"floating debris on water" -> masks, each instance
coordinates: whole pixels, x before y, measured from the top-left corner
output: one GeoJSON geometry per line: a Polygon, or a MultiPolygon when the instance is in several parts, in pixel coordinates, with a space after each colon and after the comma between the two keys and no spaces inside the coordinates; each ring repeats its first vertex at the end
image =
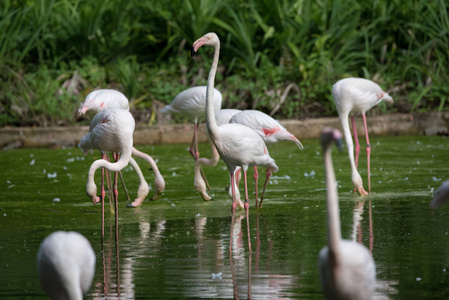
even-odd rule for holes
{"type": "Polygon", "coordinates": [[[34,165],[35,163],[35,159],[32,159],[30,163],[28,164],[30,165],[34,165]]]}
{"type": "Polygon", "coordinates": [[[55,198],[54,197],[53,202],[60,202],[60,198],[55,198]]]}
{"type": "Polygon", "coordinates": [[[212,279],[213,280],[218,280],[216,279],[222,280],[222,272],[218,272],[220,273],[211,273],[212,279]]]}
{"type": "Polygon", "coordinates": [[[56,178],[57,176],[57,172],[56,171],[53,173],[49,173],[47,174],[47,178],[56,178]]]}
{"type": "Polygon", "coordinates": [[[315,176],[316,172],[313,170],[309,173],[305,172],[304,175],[306,177],[311,177],[315,176]]]}
{"type": "Polygon", "coordinates": [[[68,162],[74,162],[75,158],[73,157],[71,158],[69,158],[65,161],[68,162]]]}
{"type": "Polygon", "coordinates": [[[433,181],[438,182],[442,180],[442,178],[436,178],[434,175],[432,178],[433,181]]]}

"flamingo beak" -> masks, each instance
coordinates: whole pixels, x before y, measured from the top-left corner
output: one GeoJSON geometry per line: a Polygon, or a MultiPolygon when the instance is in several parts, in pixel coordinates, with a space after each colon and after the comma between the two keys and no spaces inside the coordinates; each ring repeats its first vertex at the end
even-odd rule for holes
{"type": "Polygon", "coordinates": [[[191,51],[191,57],[193,57],[197,51],[202,45],[206,43],[207,40],[204,36],[200,38],[193,43],[192,47],[193,47],[191,51]]]}

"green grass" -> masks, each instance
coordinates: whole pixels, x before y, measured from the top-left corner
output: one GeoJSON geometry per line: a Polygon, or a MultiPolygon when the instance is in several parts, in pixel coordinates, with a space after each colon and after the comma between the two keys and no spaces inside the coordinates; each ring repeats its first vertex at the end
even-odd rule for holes
{"type": "MultiPolygon", "coordinates": [[[[83,0],[3,0],[0,10],[0,125],[64,125],[77,123],[76,110],[79,104],[91,90],[101,88],[114,88],[126,93],[135,110],[149,110],[153,118],[156,107],[170,102],[177,93],[188,87],[205,83],[211,60],[211,51],[202,51],[195,60],[189,58],[190,45],[195,39],[210,31],[216,32],[221,40],[220,68],[216,83],[225,95],[225,107],[260,109],[277,117],[295,118],[336,115],[330,93],[331,85],[341,78],[349,76],[362,77],[375,80],[395,98],[395,105],[388,108],[390,112],[442,111],[448,109],[449,25],[448,7],[444,0],[435,1],[413,0],[405,2],[380,0],[357,1],[248,0],[200,0],[146,1],[128,0],[93,1],[83,0]]],[[[376,109],[381,112],[386,112],[385,106],[376,109]]]]}

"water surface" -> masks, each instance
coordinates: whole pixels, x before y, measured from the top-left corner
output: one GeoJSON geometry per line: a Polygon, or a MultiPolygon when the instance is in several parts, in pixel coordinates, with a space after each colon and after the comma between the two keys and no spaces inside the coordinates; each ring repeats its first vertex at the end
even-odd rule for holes
{"type": "MultiPolygon", "coordinates": [[[[156,158],[167,185],[163,197],[157,201],[145,201],[140,209],[128,209],[123,191],[120,187],[118,243],[115,239],[114,213],[106,206],[105,241],[101,243],[100,206],[94,206],[84,193],[88,167],[100,154],[84,156],[79,149],[26,149],[1,152],[0,203],[0,297],[7,299],[47,299],[37,278],[36,257],[40,242],[54,230],[75,230],[85,235],[91,243],[97,256],[96,272],[93,284],[85,299],[205,298],[278,299],[287,298],[322,299],[317,263],[319,250],[326,244],[326,216],[324,175],[321,150],[317,140],[302,140],[305,150],[299,151],[295,144],[286,142],[270,146],[269,151],[281,169],[270,181],[263,208],[257,211],[253,204],[250,211],[252,254],[248,252],[245,212],[238,211],[234,227],[233,254],[229,256],[231,203],[227,195],[228,174],[222,160],[216,168],[204,169],[211,186],[214,201],[204,203],[193,187],[193,161],[187,151],[187,145],[151,146],[137,147],[156,158]]],[[[343,238],[359,240],[372,251],[377,267],[376,299],[448,299],[449,292],[449,206],[435,212],[428,208],[433,192],[449,175],[447,163],[449,140],[441,137],[372,137],[372,193],[364,198],[352,193],[349,163],[346,151],[339,153],[335,149],[333,156],[338,183],[343,238]]],[[[131,198],[136,196],[137,178],[130,167],[123,172],[131,198]]],[[[359,169],[367,189],[365,153],[362,149],[359,169]]],[[[153,185],[153,175],[142,160],[138,160],[149,183],[153,185]]],[[[211,155],[206,143],[199,148],[202,156],[211,155]]],[[[252,172],[249,172],[249,189],[254,203],[252,172]]],[[[264,169],[258,172],[264,177],[264,169]]],[[[259,179],[260,188],[264,179],[259,179]]]]}

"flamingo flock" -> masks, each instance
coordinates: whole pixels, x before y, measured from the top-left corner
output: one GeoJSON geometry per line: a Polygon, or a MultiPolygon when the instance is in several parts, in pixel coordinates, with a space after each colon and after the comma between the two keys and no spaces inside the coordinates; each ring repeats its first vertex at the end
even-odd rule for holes
{"type": "MultiPolygon", "coordinates": [[[[189,151],[194,159],[193,185],[204,201],[213,200],[206,191],[210,188],[201,167],[215,167],[221,157],[226,165],[229,175],[229,195],[232,199],[229,253],[233,251],[232,238],[237,208],[243,208],[246,216],[248,249],[251,254],[251,243],[249,219],[250,203],[246,173],[251,166],[254,170],[256,210],[261,207],[270,176],[280,169],[270,154],[267,145],[283,141],[293,141],[300,149],[304,149],[302,143],[280,123],[261,111],[251,110],[221,109],[224,96],[215,87],[215,80],[220,54],[220,40],[216,33],[210,32],[199,38],[193,43],[192,56],[204,46],[213,48],[213,57],[206,86],[191,87],[176,95],[171,103],[160,112],[178,114],[194,122],[194,131],[189,151]],[[200,157],[198,146],[199,121],[205,120],[211,151],[211,158],[200,157]],[[258,194],[258,166],[266,168],[266,177],[260,201],[258,194]],[[239,188],[239,182],[242,175],[244,191],[242,200],[239,188]]],[[[332,94],[340,121],[343,134],[337,129],[326,127],[321,131],[320,140],[322,146],[326,184],[327,223],[327,244],[319,253],[318,261],[323,293],[327,299],[372,299],[376,281],[376,266],[370,250],[358,242],[342,239],[337,188],[331,153],[334,143],[341,150],[343,137],[348,151],[352,183],[355,193],[365,196],[371,193],[370,166],[371,149],[365,112],[383,101],[392,103],[394,99],[375,82],[360,78],[346,78],[338,81],[332,86],[332,94]],[[366,141],[368,190],[364,189],[363,181],[358,169],[360,146],[353,113],[361,113],[366,141]],[[349,124],[351,118],[352,134],[349,124]]],[[[113,191],[117,224],[118,206],[117,173],[130,164],[136,172],[140,182],[135,200],[126,206],[139,209],[149,193],[149,186],[139,166],[132,156],[138,157],[146,161],[154,172],[155,199],[160,199],[165,187],[165,182],[154,159],[150,155],[136,149],[133,144],[135,121],[129,110],[129,102],[125,95],[115,90],[101,89],[89,93],[78,112],[84,114],[90,110],[97,112],[90,124],[89,133],[80,140],[79,147],[85,154],[93,150],[100,150],[102,158],[93,162],[89,169],[85,192],[94,205],[102,202],[102,238],[104,234],[104,171],[101,176],[101,189],[99,197],[94,179],[97,168],[104,168],[115,173],[113,191]],[[113,153],[114,162],[110,162],[108,153],[113,153]]],[[[53,298],[82,299],[82,294],[88,290],[93,277],[95,257],[88,241],[78,233],[56,232],[46,238],[39,249],[38,263],[43,289],[53,298]]],[[[435,209],[449,201],[449,180],[441,185],[430,205],[435,209]]]]}

